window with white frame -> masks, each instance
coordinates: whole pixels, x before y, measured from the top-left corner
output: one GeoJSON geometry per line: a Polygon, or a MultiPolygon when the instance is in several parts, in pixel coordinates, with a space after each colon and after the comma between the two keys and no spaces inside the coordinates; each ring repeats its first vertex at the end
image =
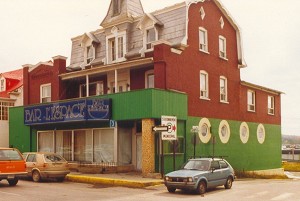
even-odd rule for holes
{"type": "Polygon", "coordinates": [[[14,103],[13,102],[1,101],[0,104],[0,120],[6,120],[4,121],[8,120],[9,116],[8,110],[9,112],[9,107],[13,107],[14,105],[14,103]]]}
{"type": "Polygon", "coordinates": [[[95,58],[94,53],[94,48],[91,44],[91,46],[87,46],[86,49],[86,64],[92,63],[90,62],[95,58]]]}
{"type": "Polygon", "coordinates": [[[149,28],[151,29],[147,29],[146,32],[146,48],[147,50],[152,49],[153,49],[153,44],[151,43],[157,40],[157,30],[154,28],[149,28]]]}
{"type": "Polygon", "coordinates": [[[207,34],[207,30],[202,27],[200,27],[199,30],[199,50],[201,51],[208,52],[208,41],[207,34]]]}
{"type": "Polygon", "coordinates": [[[41,85],[40,88],[40,102],[42,103],[51,102],[51,84],[44,84],[46,85],[41,85]]]}
{"type": "Polygon", "coordinates": [[[5,80],[3,77],[0,81],[0,90],[1,92],[6,90],[5,81],[5,80]]]}
{"type": "Polygon", "coordinates": [[[200,71],[200,98],[204,99],[208,99],[209,98],[208,83],[208,73],[204,71],[200,71]]]}
{"type": "Polygon", "coordinates": [[[274,115],[275,110],[274,101],[275,103],[274,99],[274,96],[268,96],[268,114],[273,115],[274,115]]]}
{"type": "Polygon", "coordinates": [[[222,36],[219,36],[219,55],[221,58],[225,58],[225,59],[227,58],[226,45],[226,38],[222,36]]]}
{"type": "Polygon", "coordinates": [[[255,92],[251,90],[248,90],[247,95],[247,107],[248,111],[254,112],[255,110],[255,92]]]}
{"type": "Polygon", "coordinates": [[[228,92],[227,87],[227,78],[223,76],[221,76],[220,79],[220,101],[222,102],[226,102],[228,101],[227,90],[228,92]]]}
{"type": "MultiPolygon", "coordinates": [[[[126,48],[126,40],[125,35],[126,37],[126,32],[118,33],[114,32],[116,33],[112,34],[114,35],[107,38],[107,55],[108,63],[120,62],[125,60],[126,48]]],[[[117,29],[113,30],[116,31],[116,30],[117,29]]]]}
{"type": "MultiPolygon", "coordinates": [[[[103,83],[102,81],[98,82],[89,83],[88,91],[89,90],[88,96],[102,95],[104,94],[104,90],[103,83]]],[[[87,89],[86,84],[81,84],[80,87],[80,97],[87,97],[87,89]]]]}
{"type": "Polygon", "coordinates": [[[150,70],[146,72],[145,75],[145,88],[154,88],[154,71],[152,70],[150,70]]]}

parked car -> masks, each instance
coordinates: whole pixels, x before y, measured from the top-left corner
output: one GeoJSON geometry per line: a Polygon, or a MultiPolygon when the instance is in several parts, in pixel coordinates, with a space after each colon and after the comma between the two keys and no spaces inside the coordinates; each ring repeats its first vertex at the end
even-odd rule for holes
{"type": "Polygon", "coordinates": [[[66,175],[70,173],[69,169],[68,168],[68,162],[61,156],[57,154],[53,153],[31,152],[24,152],[23,156],[26,162],[26,167],[28,177],[32,177],[33,181],[38,182],[42,180],[43,179],[50,178],[54,178],[58,181],[62,181],[64,180],[66,175]]]}
{"type": "Polygon", "coordinates": [[[226,189],[230,189],[235,178],[234,171],[230,164],[226,160],[218,158],[199,158],[197,159],[191,159],[185,164],[181,170],[174,171],[169,173],[165,175],[164,179],[164,183],[170,193],[174,193],[178,189],[186,190],[191,191],[189,190],[195,191],[200,194],[204,194],[208,188],[211,188],[219,186],[224,185],[226,189]]]}
{"type": "Polygon", "coordinates": [[[6,179],[8,182],[10,186],[15,186],[18,182],[19,179],[27,175],[25,162],[22,156],[18,149],[14,148],[0,148],[0,181],[4,179],[6,179]]]}

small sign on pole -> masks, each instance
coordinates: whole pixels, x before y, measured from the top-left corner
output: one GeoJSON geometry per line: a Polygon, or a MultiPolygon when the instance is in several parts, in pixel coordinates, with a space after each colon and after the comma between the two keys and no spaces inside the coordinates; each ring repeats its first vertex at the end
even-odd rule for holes
{"type": "Polygon", "coordinates": [[[161,122],[162,126],[166,126],[168,129],[167,131],[163,132],[162,133],[162,140],[177,140],[177,117],[175,116],[161,116],[161,122]]]}

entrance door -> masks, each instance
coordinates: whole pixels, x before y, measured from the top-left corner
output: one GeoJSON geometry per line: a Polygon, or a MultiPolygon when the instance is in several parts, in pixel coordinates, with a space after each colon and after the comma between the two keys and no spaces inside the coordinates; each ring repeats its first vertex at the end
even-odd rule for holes
{"type": "Polygon", "coordinates": [[[136,135],[136,169],[139,171],[143,170],[142,169],[142,135],[136,135]]]}

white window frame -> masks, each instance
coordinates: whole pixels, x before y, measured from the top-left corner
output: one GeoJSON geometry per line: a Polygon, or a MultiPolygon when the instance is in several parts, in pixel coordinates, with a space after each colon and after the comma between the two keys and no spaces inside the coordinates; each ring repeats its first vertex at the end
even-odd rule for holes
{"type": "Polygon", "coordinates": [[[274,115],[275,113],[275,97],[273,96],[268,96],[268,114],[270,115],[274,115]]]}
{"type": "Polygon", "coordinates": [[[126,47],[127,40],[126,39],[126,31],[118,32],[117,28],[114,27],[112,30],[113,34],[109,35],[106,39],[106,48],[107,62],[108,64],[112,63],[121,62],[126,60],[125,56],[127,52],[126,47]],[[115,58],[112,58],[112,51],[111,42],[114,41],[114,46],[113,46],[115,58]],[[120,49],[120,38],[122,38],[123,45],[121,43],[122,49],[120,49]],[[122,55],[119,54],[123,53],[122,54],[122,55]]]}
{"type": "Polygon", "coordinates": [[[228,91],[227,87],[228,89],[227,78],[224,76],[220,76],[220,102],[227,103],[228,103],[228,91]],[[222,89],[221,82],[224,81],[224,90],[222,89]]]}
{"type": "Polygon", "coordinates": [[[255,103],[256,99],[255,95],[255,91],[251,90],[248,90],[247,93],[247,111],[254,112],[255,112],[256,108],[255,103]],[[250,96],[251,94],[251,98],[250,96]]]}
{"type": "Polygon", "coordinates": [[[200,99],[210,100],[209,99],[209,84],[208,79],[209,81],[208,73],[206,71],[202,71],[201,69],[200,74],[200,99]],[[203,82],[201,77],[203,76],[201,75],[205,76],[205,78],[204,82],[203,82]],[[205,86],[203,89],[202,83],[206,84],[205,85],[205,86]]]}
{"type": "MultiPolygon", "coordinates": [[[[104,86],[103,81],[96,81],[98,82],[93,82],[89,83],[89,85],[88,89],[90,90],[91,88],[90,86],[94,84],[96,84],[96,93],[95,95],[103,95],[104,93],[104,86]]],[[[82,90],[85,89],[86,91],[86,83],[82,84],[80,84],[79,91],[80,98],[81,97],[87,97],[82,95],[84,95],[82,90]]],[[[93,95],[91,95],[90,91],[88,92],[89,96],[95,96],[93,95]]],[[[87,96],[87,93],[86,94],[87,96]]]]}
{"type": "Polygon", "coordinates": [[[91,63],[95,58],[95,47],[91,44],[92,45],[87,45],[85,49],[85,62],[87,65],[91,63]],[[89,55],[89,50],[91,51],[92,55],[89,55]]]}
{"type": "Polygon", "coordinates": [[[145,88],[154,88],[155,84],[155,81],[154,70],[149,70],[145,72],[145,88]],[[149,86],[149,78],[148,80],[149,75],[153,75],[154,77],[153,83],[153,87],[149,86]]]}
{"type": "Polygon", "coordinates": [[[14,102],[8,101],[0,101],[0,121],[8,121],[9,119],[9,107],[13,107],[14,106],[14,102]]]}
{"type": "Polygon", "coordinates": [[[5,78],[1,78],[0,81],[0,92],[5,91],[6,91],[6,82],[5,78]]]}
{"type": "Polygon", "coordinates": [[[223,59],[227,59],[227,53],[226,48],[227,50],[226,45],[226,39],[225,37],[220,35],[219,38],[219,57],[223,59]]]}
{"type": "Polygon", "coordinates": [[[52,89],[51,88],[51,83],[47,83],[47,84],[40,85],[40,103],[44,103],[51,102],[52,89]],[[43,89],[47,87],[50,87],[50,94],[48,96],[44,96],[43,89]],[[43,99],[47,99],[46,102],[43,102],[43,99]]]}
{"type": "Polygon", "coordinates": [[[144,47],[146,51],[150,51],[153,50],[154,46],[153,47],[153,42],[157,41],[158,39],[158,31],[156,27],[154,25],[153,27],[149,27],[145,29],[144,34],[144,47]],[[148,34],[150,29],[151,31],[153,28],[155,36],[154,40],[150,41],[147,39],[149,39],[148,34]]]}
{"type": "Polygon", "coordinates": [[[199,27],[199,50],[203,52],[208,53],[208,37],[207,30],[205,28],[201,27],[199,27]],[[200,39],[202,39],[201,35],[202,37],[202,32],[204,36],[203,41],[200,39]]]}

